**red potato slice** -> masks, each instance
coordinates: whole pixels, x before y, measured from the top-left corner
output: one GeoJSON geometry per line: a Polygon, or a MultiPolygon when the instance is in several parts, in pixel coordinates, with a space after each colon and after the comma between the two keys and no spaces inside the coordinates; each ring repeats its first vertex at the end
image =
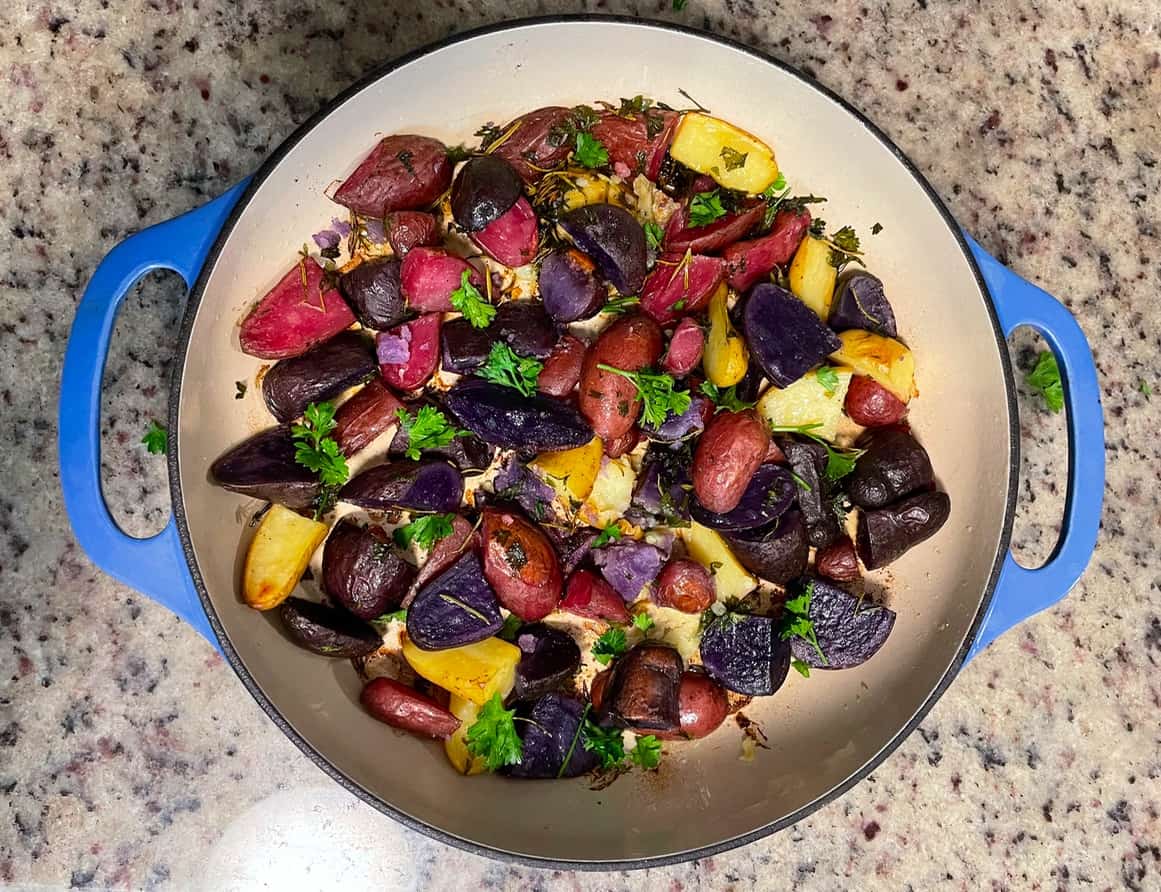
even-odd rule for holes
{"type": "Polygon", "coordinates": [[[643,406],[636,385],[622,375],[599,368],[602,363],[626,371],[636,371],[653,366],[660,357],[662,349],[662,331],[648,316],[638,314],[620,318],[603,331],[586,353],[579,385],[578,403],[581,412],[590,424],[595,434],[607,443],[624,436],[634,425],[643,406]]]}
{"type": "Polygon", "coordinates": [[[663,326],[671,323],[681,316],[698,312],[708,303],[710,297],[725,278],[726,266],[721,258],[693,254],[686,262],[684,255],[667,253],[659,258],[657,264],[646,280],[641,293],[640,303],[642,310],[663,326]]]}
{"type": "Polygon", "coordinates": [[[704,332],[699,324],[692,318],[686,317],[678,323],[670,339],[668,350],[662,361],[662,369],[675,377],[682,377],[690,373],[701,361],[705,340],[704,332]]]}
{"type": "Polygon", "coordinates": [[[384,137],[334,194],[334,201],[364,216],[383,218],[392,211],[419,209],[435,202],[450,186],[453,167],[447,156],[447,150],[443,143],[430,137],[404,134],[384,137]]]}
{"type": "Polygon", "coordinates": [[[629,623],[629,615],[623,598],[600,576],[589,570],[582,569],[574,572],[568,579],[564,597],[558,606],[560,610],[585,618],[603,620],[618,623],[629,623]]]}
{"type": "Polygon", "coordinates": [[[349,457],[366,447],[375,439],[398,422],[397,411],[405,405],[389,390],[381,379],[374,378],[339,408],[335,416],[335,438],[343,454],[349,457]]]}
{"type": "Polygon", "coordinates": [[[761,221],[765,211],[765,204],[759,201],[749,205],[744,211],[726,215],[704,226],[692,227],[688,226],[689,214],[688,207],[684,205],[672,216],[667,224],[663,240],[664,251],[682,254],[688,249],[696,254],[713,253],[742,238],[761,221]]]}
{"type": "Polygon", "coordinates": [[[386,234],[388,241],[397,257],[403,258],[415,247],[440,245],[441,240],[438,222],[431,214],[418,211],[400,211],[389,215],[386,219],[386,234]]]}
{"type": "Polygon", "coordinates": [[[355,322],[354,314],[330,281],[324,290],[324,271],[312,260],[303,258],[253,307],[241,323],[239,336],[242,352],[263,359],[280,359],[297,356],[344,330],[355,322]]]}
{"type": "Polygon", "coordinates": [[[501,605],[528,623],[542,619],[555,609],[561,597],[562,576],[557,555],[547,537],[540,528],[513,512],[490,508],[483,511],[483,574],[493,589],[501,605]]]}
{"type": "Polygon", "coordinates": [[[804,210],[800,212],[782,211],[776,216],[770,233],[759,238],[735,243],[725,248],[723,256],[729,269],[729,286],[739,292],[743,292],[766,277],[775,267],[790,262],[810,226],[811,218],[809,211],[804,210]]]}
{"type": "Polygon", "coordinates": [[[513,268],[523,266],[531,262],[536,255],[539,243],[538,220],[532,207],[526,199],[522,197],[498,218],[473,235],[473,241],[492,258],[505,265],[513,268]]]}
{"type": "Polygon", "coordinates": [[[546,359],[537,380],[538,390],[551,396],[562,397],[572,392],[580,378],[584,356],[587,348],[584,342],[571,335],[564,335],[553,348],[552,352],[546,359]]]}
{"type": "Polygon", "coordinates": [[[561,165],[565,162],[574,145],[571,141],[559,138],[563,127],[571,115],[571,110],[561,106],[551,106],[534,110],[516,119],[502,128],[501,132],[511,134],[492,152],[510,163],[526,183],[533,183],[539,180],[545,172],[561,165]]]}
{"type": "Polygon", "coordinates": [[[597,123],[592,127],[592,135],[604,145],[613,164],[624,164],[633,174],[644,173],[649,179],[655,179],[660,168],[661,160],[671,138],[677,116],[675,112],[658,109],[651,109],[646,113],[650,119],[639,113],[629,117],[610,111],[600,113],[597,123]]]}
{"type": "Polygon", "coordinates": [[[441,315],[437,313],[431,313],[396,327],[388,332],[379,334],[377,341],[386,338],[402,338],[408,342],[408,357],[406,361],[395,363],[381,363],[380,369],[386,383],[400,391],[411,391],[423,385],[435,373],[439,360],[441,315]]]}
{"type": "Polygon", "coordinates": [[[428,313],[450,312],[454,310],[450,300],[451,294],[462,286],[462,272],[469,271],[471,283],[483,292],[485,283],[482,274],[460,257],[455,256],[440,248],[418,247],[411,250],[404,259],[401,268],[401,288],[408,305],[415,310],[428,313]]]}

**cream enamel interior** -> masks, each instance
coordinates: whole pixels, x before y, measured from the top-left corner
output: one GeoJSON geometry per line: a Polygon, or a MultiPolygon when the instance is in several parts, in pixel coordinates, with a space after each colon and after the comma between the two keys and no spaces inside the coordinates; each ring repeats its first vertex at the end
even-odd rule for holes
{"type": "Polygon", "coordinates": [[[1000,546],[1009,488],[1009,419],[1004,369],[984,297],[958,243],[937,209],[900,160],[853,116],[805,82],[743,51],[691,34],[628,23],[578,21],[528,24],[447,46],[398,68],[346,100],[293,146],[252,196],[206,276],[182,372],[178,427],[181,494],[197,569],[233,649],[254,681],[296,732],[349,779],[397,810],[457,838],[523,856],[578,861],[617,861],[673,856],[750,833],[798,811],[844,782],[894,738],[940,682],[972,625],[1000,546]],[[769,746],[749,762],[739,759],[741,734],[731,726],[698,743],[669,745],[661,774],[625,776],[603,792],[591,792],[584,780],[540,783],[455,775],[438,747],[394,731],[365,715],[356,703],[360,683],[348,662],[323,660],[287,643],[275,621],[242,605],[236,595],[244,499],[208,484],[207,469],[216,456],[269,421],[258,400],[234,401],[234,381],[253,379],[257,362],[238,350],[237,323],[249,304],[285,272],[300,245],[340,211],[323,192],[351,170],[382,134],[414,131],[461,143],[485,120],[501,122],[538,106],[646,94],[681,108],[681,87],[716,114],[766,139],[795,190],[830,196],[822,216],[865,233],[869,267],[886,282],[904,337],[916,352],[920,393],[910,417],[953,501],[951,518],[939,535],[892,566],[887,601],[898,613],[896,629],[882,652],[858,670],[792,677],[780,692],[746,710],[769,734],[769,746]],[[884,223],[882,235],[868,236],[874,222],[884,223]]]}

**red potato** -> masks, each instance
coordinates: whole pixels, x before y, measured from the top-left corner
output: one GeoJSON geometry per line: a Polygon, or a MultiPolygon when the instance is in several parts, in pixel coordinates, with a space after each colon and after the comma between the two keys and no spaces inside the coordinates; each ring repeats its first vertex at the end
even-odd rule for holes
{"type": "Polygon", "coordinates": [[[478,539],[475,528],[467,519],[457,514],[452,521],[452,533],[437,542],[428,555],[427,560],[422,564],[408,594],[401,605],[407,607],[417,591],[429,581],[439,575],[456,561],[464,551],[475,546],[478,539]]]}
{"type": "Polygon", "coordinates": [[[594,712],[599,712],[603,702],[604,695],[611,680],[613,675],[613,668],[608,668],[599,672],[594,676],[590,686],[590,699],[592,706],[594,712]]]}
{"type": "Polygon", "coordinates": [[[442,318],[439,313],[430,313],[376,336],[378,341],[385,337],[402,338],[408,342],[409,354],[407,361],[396,363],[384,363],[379,366],[385,382],[397,390],[404,392],[414,390],[428,381],[434,373],[438,365],[440,353],[440,329],[442,318]]]}
{"type": "Polygon", "coordinates": [[[409,307],[420,312],[437,313],[454,311],[449,296],[462,286],[462,275],[465,270],[470,272],[470,282],[484,294],[485,283],[483,275],[463,259],[450,254],[441,248],[417,247],[408,252],[401,265],[401,289],[409,307]]]}
{"type": "Polygon", "coordinates": [[[443,707],[404,684],[389,678],[377,677],[368,682],[361,693],[360,700],[365,709],[374,717],[394,727],[420,735],[442,740],[451,736],[460,727],[460,720],[443,707]]]}
{"type": "Polygon", "coordinates": [[[752,409],[741,412],[719,411],[710,421],[698,442],[692,466],[692,482],[695,495],[707,510],[718,513],[727,513],[738,505],[754,473],[764,460],[769,446],[770,434],[767,426],[752,409]]]}
{"type": "Polygon", "coordinates": [[[861,575],[857,556],[854,545],[845,535],[816,553],[815,568],[818,575],[840,582],[848,582],[858,579],[861,575]]]}
{"type": "Polygon", "coordinates": [[[716,599],[714,584],[708,570],[700,564],[690,559],[673,559],[668,562],[659,575],[653,593],[653,599],[658,605],[675,609],[685,613],[700,613],[708,609],[716,599]]]}
{"type": "Polygon", "coordinates": [[[601,363],[631,372],[654,366],[660,358],[662,347],[662,331],[648,316],[633,315],[620,318],[602,332],[585,356],[579,388],[579,408],[592,427],[595,434],[607,442],[622,436],[633,426],[641,410],[641,404],[636,386],[624,376],[598,368],[601,363]]]}
{"type": "Polygon", "coordinates": [[[404,407],[403,403],[389,390],[380,378],[374,378],[353,396],[339,407],[335,415],[336,426],[334,436],[343,455],[350,457],[364,448],[398,422],[397,410],[404,407]]]}
{"type": "Polygon", "coordinates": [[[242,352],[263,359],[281,359],[300,355],[312,347],[329,339],[354,323],[355,315],[332,284],[323,292],[324,272],[313,260],[303,258],[253,307],[241,323],[239,336],[242,352]]]}
{"type": "Polygon", "coordinates": [[[552,396],[563,397],[572,392],[580,378],[586,347],[585,343],[572,335],[564,335],[558,342],[545,360],[537,381],[539,391],[552,396]]]}
{"type": "Polygon", "coordinates": [[[418,211],[401,211],[390,214],[386,219],[386,233],[388,241],[398,258],[403,258],[415,247],[440,245],[441,239],[439,226],[433,215],[418,211]]]}
{"type": "Polygon", "coordinates": [[[520,197],[505,213],[471,236],[473,241],[492,258],[505,265],[514,268],[526,265],[532,261],[536,255],[539,243],[538,218],[527,199],[520,197]]]}
{"type": "Polygon", "coordinates": [[[772,437],[763,463],[776,463],[781,464],[787,462],[787,458],[775,440],[772,437]]]}
{"type": "Polygon", "coordinates": [[[533,183],[539,180],[545,172],[562,165],[575,144],[566,137],[564,125],[572,113],[567,107],[551,106],[538,109],[521,116],[501,129],[501,133],[511,133],[492,153],[509,162],[525,182],[533,183]]]}
{"type": "Polygon", "coordinates": [[[732,214],[728,214],[704,226],[692,227],[688,226],[689,214],[688,207],[684,205],[672,216],[667,224],[663,240],[663,248],[666,252],[682,254],[688,249],[696,254],[713,253],[742,238],[762,220],[766,205],[759,201],[746,205],[745,210],[732,214]]]}
{"type": "Polygon", "coordinates": [[[680,732],[660,732],[655,735],[664,740],[699,739],[709,735],[723,723],[728,714],[729,704],[725,689],[701,672],[685,671],[682,676],[679,693],[680,732]]]}
{"type": "Polygon", "coordinates": [[[635,425],[618,437],[603,442],[603,453],[614,460],[632,451],[638,443],[640,438],[640,431],[635,425]]]}
{"type": "Polygon", "coordinates": [[[679,322],[672,334],[667,352],[662,361],[662,369],[669,374],[679,378],[687,375],[700,364],[703,352],[705,337],[701,327],[693,318],[686,317],[679,322]]]}
{"type": "Polygon", "coordinates": [[[528,623],[542,619],[554,610],[561,597],[563,581],[558,558],[550,542],[540,529],[515,513],[497,509],[486,509],[483,513],[484,576],[495,591],[501,605],[528,623]]]}
{"type": "Polygon", "coordinates": [[[681,316],[697,313],[708,303],[711,296],[725,278],[726,266],[721,258],[692,254],[687,261],[684,254],[666,253],[659,257],[656,265],[645,281],[640,298],[641,309],[662,325],[668,325],[681,316]]]}
{"type": "Polygon", "coordinates": [[[844,403],[844,409],[847,415],[857,423],[866,427],[880,427],[895,424],[901,421],[906,413],[908,407],[893,394],[871,378],[862,375],[852,377],[844,403]]]}
{"type": "Polygon", "coordinates": [[[384,138],[333,195],[336,202],[364,216],[383,218],[393,211],[418,209],[434,203],[450,186],[453,171],[444,144],[430,137],[414,135],[395,135],[384,138]]]}
{"type": "Polygon", "coordinates": [[[562,610],[581,617],[619,623],[628,623],[630,618],[624,600],[603,577],[587,569],[581,569],[576,571],[569,577],[564,596],[558,607],[562,610]]]}
{"type": "Polygon", "coordinates": [[[810,226],[811,218],[809,211],[804,210],[800,212],[782,211],[776,216],[770,232],[762,237],[729,245],[722,253],[730,271],[728,281],[731,288],[742,293],[771,273],[775,267],[790,262],[810,226]]]}
{"type": "Polygon", "coordinates": [[[592,133],[605,147],[613,164],[624,164],[633,174],[644,173],[648,179],[656,179],[665,152],[671,139],[677,116],[675,112],[659,109],[650,109],[644,114],[634,114],[630,118],[611,111],[600,112],[597,123],[592,127],[592,133]]]}

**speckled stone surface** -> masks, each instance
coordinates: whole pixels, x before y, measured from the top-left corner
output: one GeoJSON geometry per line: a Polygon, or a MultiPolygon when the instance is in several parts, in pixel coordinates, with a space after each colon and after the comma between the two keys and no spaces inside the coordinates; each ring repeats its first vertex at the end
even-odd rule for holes
{"type": "MultiPolygon", "coordinates": [[[[266,718],[211,648],[167,612],[98,573],[73,543],[62,512],[56,472],[55,415],[61,356],[76,300],[99,258],[128,233],[201,204],[251,169],[324,100],[380,61],[463,27],[555,9],[537,2],[396,4],[278,0],[12,0],[0,8],[0,257],[0,477],[0,884],[104,888],[326,888],[340,874],[349,888],[798,889],[1161,889],[1161,535],[1161,411],[1161,245],[1157,221],[1161,171],[1161,7],[1152,2],[832,2],[691,0],[680,14],[663,4],[599,3],[600,9],[673,19],[752,42],[805,69],[864,109],[918,163],[961,221],[997,256],[1065,301],[1093,340],[1108,418],[1108,497],[1101,540],[1089,572],[1067,601],[1005,637],[969,666],[913,736],[862,785],[788,831],[728,855],[644,873],[576,876],[511,867],[458,852],[399,827],[333,786],[266,718]]],[[[161,525],[168,503],[163,462],[136,446],[151,417],[162,418],[181,295],[176,278],[148,279],[127,303],[108,368],[103,432],[107,492],[128,530],[145,534],[161,525]]],[[[1050,553],[1062,504],[1064,423],[1022,391],[1023,473],[1015,549],[1028,562],[1050,553]]],[[[1035,346],[1030,336],[1012,344],[1017,364],[1026,364],[1035,346]]]]}

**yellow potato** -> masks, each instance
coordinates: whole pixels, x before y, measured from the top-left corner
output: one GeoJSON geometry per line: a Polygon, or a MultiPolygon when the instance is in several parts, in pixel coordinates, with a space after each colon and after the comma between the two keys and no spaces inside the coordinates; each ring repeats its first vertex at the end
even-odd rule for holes
{"type": "Polygon", "coordinates": [[[790,290],[825,322],[829,315],[834,294],[837,270],[830,262],[831,249],[827,243],[808,234],[802,241],[793,258],[788,275],[790,290]]]}
{"type": "Polygon", "coordinates": [[[711,571],[718,601],[743,597],[756,587],[757,581],[734,556],[723,538],[716,532],[693,521],[689,527],[681,529],[680,533],[690,557],[711,571]]]}
{"type": "Polygon", "coordinates": [[[504,698],[515,684],[515,671],[521,655],[520,648],[494,637],[463,646],[436,651],[421,650],[404,635],[402,651],[406,661],[417,674],[453,694],[482,706],[497,692],[504,698]]]}
{"type": "Polygon", "coordinates": [[[603,451],[602,441],[596,437],[586,445],[565,451],[541,453],[529,464],[542,474],[556,490],[560,497],[582,503],[590,495],[600,470],[603,451]]]}
{"type": "Polygon", "coordinates": [[[243,574],[243,598],[248,605],[259,610],[268,610],[278,606],[289,596],[303,575],[315,550],[324,540],[328,531],[327,525],[302,516],[279,504],[274,504],[263,518],[247,551],[243,574]]]}
{"type": "Polygon", "coordinates": [[[854,374],[869,376],[905,403],[918,394],[914,374],[914,358],[910,350],[899,341],[864,330],[848,330],[839,335],[843,346],[830,357],[854,370],[854,374]]]}
{"type": "Polygon", "coordinates": [[[625,191],[619,184],[597,175],[578,177],[576,186],[566,190],[561,198],[565,209],[570,210],[590,204],[609,203],[623,207],[627,206],[625,191]]]}
{"type": "Polygon", "coordinates": [[[829,440],[835,440],[842,417],[845,398],[853,373],[848,369],[834,369],[837,382],[834,391],[829,393],[819,381],[817,371],[812,371],[785,388],[770,387],[760,398],[756,407],[760,415],[772,426],[796,426],[819,424],[811,433],[829,440]]]}
{"type": "Polygon", "coordinates": [[[444,741],[445,752],[449,760],[460,774],[473,775],[481,773],[486,769],[483,758],[472,756],[467,749],[466,738],[467,732],[477,719],[480,707],[471,701],[454,694],[450,697],[448,708],[451,713],[461,720],[461,724],[453,734],[444,741]]]}
{"type": "Polygon", "coordinates": [[[727,387],[740,381],[746,373],[748,365],[748,352],[744,340],[734,328],[728,313],[728,290],[724,282],[711,298],[708,309],[710,328],[706,341],[703,359],[703,368],[710,382],[719,387],[727,387]]]}
{"type": "Polygon", "coordinates": [[[707,174],[723,187],[753,194],[761,193],[776,180],[779,172],[773,151],[763,142],[751,134],[729,123],[702,113],[687,113],[681,119],[670,147],[670,154],[675,160],[700,173],[707,174]]]}
{"type": "Polygon", "coordinates": [[[629,508],[635,483],[636,474],[628,458],[624,456],[616,459],[608,459],[602,464],[591,491],[580,512],[580,519],[585,523],[595,527],[603,527],[620,519],[629,508]]]}

